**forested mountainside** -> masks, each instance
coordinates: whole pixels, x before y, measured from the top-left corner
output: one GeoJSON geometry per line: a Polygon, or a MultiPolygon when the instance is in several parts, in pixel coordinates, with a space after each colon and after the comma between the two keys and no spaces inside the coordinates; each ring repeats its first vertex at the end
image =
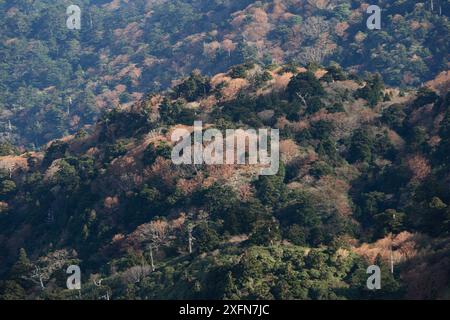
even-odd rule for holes
{"type": "Polygon", "coordinates": [[[417,90],[405,92],[385,85],[379,74],[367,74],[363,79],[352,75],[337,66],[300,68],[290,65],[270,66],[249,63],[232,67],[228,72],[209,77],[193,72],[167,92],[150,94],[136,104],[114,108],[103,116],[89,133],[83,131],[49,143],[43,151],[1,156],[0,224],[0,298],[85,299],[139,299],[339,299],[406,298],[439,299],[450,298],[450,111],[449,76],[442,76],[417,90]],[[192,128],[194,120],[202,120],[205,127],[223,130],[233,128],[278,128],[280,132],[281,165],[276,176],[260,176],[254,165],[173,165],[171,133],[177,128],[192,128]],[[81,292],[66,290],[66,267],[71,264],[81,265],[83,286],[81,292]],[[366,268],[373,263],[382,267],[382,289],[368,291],[366,268]]]}
{"type": "Polygon", "coordinates": [[[387,84],[403,87],[417,87],[448,69],[450,0],[406,0],[372,1],[383,9],[381,31],[369,31],[366,26],[368,3],[360,0],[274,0],[268,1],[234,0],[122,0],[106,1],[0,0],[0,9],[0,127],[1,139],[19,147],[38,148],[50,140],[74,133],[86,125],[94,123],[103,110],[138,101],[148,92],[157,92],[170,86],[172,82],[196,69],[209,76],[225,71],[231,66],[247,62],[255,62],[268,66],[272,64],[289,63],[304,65],[313,63],[325,65],[336,62],[349,71],[361,74],[365,71],[379,72],[387,84]],[[66,28],[66,8],[72,4],[80,5],[82,12],[81,31],[66,28]]]}

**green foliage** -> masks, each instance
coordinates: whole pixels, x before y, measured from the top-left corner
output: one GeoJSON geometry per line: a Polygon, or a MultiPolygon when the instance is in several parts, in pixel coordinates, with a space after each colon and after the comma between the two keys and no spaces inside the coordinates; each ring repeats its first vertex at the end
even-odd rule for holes
{"type": "Polygon", "coordinates": [[[324,141],[330,138],[330,136],[334,128],[334,123],[330,121],[324,120],[320,120],[316,122],[314,122],[311,126],[310,132],[312,137],[312,138],[316,139],[320,141],[324,141]]]}
{"type": "Polygon", "coordinates": [[[389,266],[378,257],[375,263],[381,270],[381,282],[382,290],[369,290],[365,284],[368,277],[366,270],[367,265],[363,263],[358,263],[358,268],[353,274],[351,278],[351,288],[349,291],[349,298],[361,297],[367,300],[372,300],[389,299],[387,300],[399,299],[404,293],[404,287],[397,277],[391,273],[389,266]]]}
{"type": "Polygon", "coordinates": [[[405,214],[392,209],[387,210],[374,216],[375,223],[376,223],[379,234],[381,236],[387,235],[389,233],[400,233],[403,229],[403,223],[405,219],[405,214]]]}
{"type": "Polygon", "coordinates": [[[246,78],[247,71],[251,68],[251,65],[245,64],[241,65],[238,65],[233,67],[230,72],[230,76],[235,79],[238,78],[246,78]]]}
{"type": "Polygon", "coordinates": [[[200,98],[207,95],[211,91],[211,86],[209,82],[209,79],[194,71],[190,76],[190,77],[185,80],[174,88],[175,97],[177,98],[184,97],[187,101],[191,102],[195,101],[200,98]]]}
{"type": "Polygon", "coordinates": [[[342,160],[337,150],[337,143],[328,137],[322,140],[321,140],[317,148],[317,153],[329,161],[318,164],[319,168],[315,165],[314,169],[319,169],[318,174],[323,175],[331,174],[333,171],[333,169],[330,170],[329,165],[330,163],[336,165],[342,160]]]}
{"type": "Polygon", "coordinates": [[[332,113],[345,112],[345,111],[344,107],[342,103],[334,103],[333,105],[327,106],[327,108],[328,112],[332,113]]]}
{"type": "Polygon", "coordinates": [[[316,162],[310,172],[311,172],[312,175],[318,178],[325,175],[329,175],[333,174],[333,169],[330,165],[325,162],[316,162]]]}
{"type": "Polygon", "coordinates": [[[182,102],[178,100],[173,103],[166,99],[165,99],[159,109],[160,115],[161,120],[166,124],[171,125],[179,123],[187,125],[192,125],[195,119],[195,111],[187,108],[183,106],[182,102]]]}
{"type": "Polygon", "coordinates": [[[286,91],[288,96],[290,100],[303,101],[304,98],[308,102],[315,97],[319,97],[324,94],[324,90],[319,80],[315,76],[312,72],[308,71],[309,72],[300,73],[293,77],[289,83],[286,91]]]}
{"type": "MultiPolygon", "coordinates": [[[[11,13],[0,16],[0,41],[5,44],[0,50],[2,61],[0,65],[0,109],[4,112],[0,132],[15,144],[38,147],[67,134],[75,133],[86,125],[93,124],[103,110],[112,108],[117,93],[120,103],[132,102],[140,94],[168,89],[172,82],[198,69],[204,74],[213,75],[233,67],[232,77],[245,78],[253,65],[245,61],[250,61],[265,65],[281,58],[290,64],[281,70],[297,73],[296,66],[324,63],[328,72],[322,81],[330,82],[342,80],[346,74],[339,69],[379,72],[387,84],[399,86],[417,86],[445,70],[450,46],[446,40],[450,30],[447,1],[441,2],[442,14],[428,5],[418,6],[412,1],[396,1],[384,3],[383,7],[386,17],[381,32],[361,32],[361,19],[355,19],[362,1],[325,6],[309,6],[307,10],[301,10],[296,6],[284,6],[286,19],[276,19],[268,23],[258,22],[266,32],[260,34],[251,23],[255,20],[253,8],[258,8],[270,14],[272,9],[269,3],[250,0],[237,1],[178,0],[168,3],[154,3],[151,15],[142,15],[149,10],[146,0],[137,0],[111,10],[103,1],[83,1],[83,16],[88,17],[79,31],[69,30],[65,25],[66,4],[47,0],[32,4],[15,1],[1,1],[0,11],[11,13]],[[333,51],[322,47],[324,42],[332,44],[333,51]],[[117,91],[118,85],[125,85],[125,92],[117,91]],[[222,41],[230,39],[232,43],[227,45],[222,41]],[[242,18],[242,25],[235,23],[242,18]],[[258,45],[252,40],[258,38],[258,45]],[[8,121],[13,123],[9,129],[8,121]]],[[[177,88],[178,96],[190,101],[202,96],[208,88],[207,81],[192,78],[177,88]]],[[[268,74],[256,80],[256,86],[262,85],[268,74]]],[[[370,96],[371,104],[378,98],[370,96]]]]}
{"type": "Polygon", "coordinates": [[[265,205],[276,208],[284,202],[286,198],[286,187],[284,184],[285,173],[285,169],[284,165],[280,162],[280,167],[278,173],[272,176],[259,176],[259,179],[255,183],[255,187],[257,191],[257,196],[260,201],[265,205]]]}
{"type": "Polygon", "coordinates": [[[215,230],[209,227],[206,223],[202,223],[194,228],[193,235],[195,239],[196,247],[200,252],[207,252],[215,249],[219,245],[220,241],[219,236],[215,230]]]}
{"type": "Polygon", "coordinates": [[[0,184],[0,196],[5,196],[15,191],[16,189],[16,185],[14,181],[10,180],[2,180],[0,184]]]}
{"type": "Polygon", "coordinates": [[[31,272],[32,266],[30,261],[24,248],[20,248],[19,255],[17,260],[15,263],[12,267],[10,273],[10,278],[18,280],[22,278],[20,277],[26,276],[31,272]]]}
{"type": "Polygon", "coordinates": [[[115,158],[125,155],[127,151],[126,146],[126,142],[124,141],[119,141],[116,143],[112,144],[108,144],[105,149],[105,160],[108,162],[112,161],[115,158]]]}
{"type": "Polygon", "coordinates": [[[266,71],[263,72],[255,76],[253,80],[255,88],[259,88],[263,87],[265,83],[273,79],[273,78],[270,72],[266,71]]]}
{"type": "Polygon", "coordinates": [[[347,80],[347,78],[344,72],[340,66],[336,65],[332,65],[326,68],[327,74],[321,79],[328,82],[338,81],[342,81],[347,80]]]}
{"type": "Polygon", "coordinates": [[[58,162],[58,170],[55,175],[53,179],[53,182],[58,185],[65,187],[69,189],[74,188],[78,185],[80,181],[77,172],[76,168],[68,163],[67,161],[63,160],[62,160],[58,162]]]}
{"type": "Polygon", "coordinates": [[[55,141],[50,145],[45,154],[45,157],[43,161],[44,166],[49,166],[54,160],[58,159],[63,158],[66,154],[68,147],[67,143],[65,143],[61,141],[55,141]]]}
{"type": "Polygon", "coordinates": [[[372,151],[373,139],[367,131],[363,129],[360,129],[355,131],[352,137],[351,142],[349,148],[348,155],[347,159],[352,163],[357,161],[361,161],[366,162],[372,160],[372,151]]]}
{"type": "Polygon", "coordinates": [[[254,245],[268,246],[272,245],[277,241],[281,239],[281,235],[279,225],[276,221],[272,220],[273,221],[262,221],[256,224],[255,229],[249,238],[249,242],[254,245]]]}
{"type": "Polygon", "coordinates": [[[3,156],[14,155],[18,153],[17,149],[10,143],[8,142],[3,142],[1,143],[0,144],[0,156],[3,156]]]}
{"type": "Polygon", "coordinates": [[[305,114],[310,115],[308,114],[313,114],[326,106],[324,104],[319,97],[314,97],[309,99],[308,100],[307,105],[307,109],[305,110],[305,114]]]}
{"type": "Polygon", "coordinates": [[[262,220],[270,218],[270,216],[267,208],[262,205],[258,200],[253,200],[253,199],[247,202],[242,202],[236,203],[233,207],[226,210],[221,213],[221,217],[223,220],[223,229],[231,234],[249,234],[254,230],[257,223],[262,220]]]}
{"type": "Polygon", "coordinates": [[[400,130],[403,126],[403,122],[406,117],[406,114],[403,109],[403,106],[399,104],[394,104],[383,110],[382,117],[382,121],[395,130],[400,130]]]}
{"type": "Polygon", "coordinates": [[[166,159],[170,159],[172,149],[171,148],[167,143],[160,143],[156,145],[155,143],[150,143],[146,148],[144,151],[143,160],[144,164],[149,165],[154,163],[158,156],[166,159]]]}
{"type": "Polygon", "coordinates": [[[382,79],[379,74],[375,74],[375,75],[366,80],[366,83],[364,87],[357,90],[355,94],[355,98],[361,98],[367,100],[367,101],[371,107],[375,107],[379,102],[383,100],[384,94],[384,84],[382,79]]]}
{"type": "Polygon", "coordinates": [[[439,159],[443,161],[446,165],[447,166],[449,166],[450,160],[450,113],[448,110],[445,114],[444,118],[441,123],[440,128],[439,134],[441,138],[441,140],[437,149],[436,154],[439,159]]]}
{"type": "Polygon", "coordinates": [[[286,231],[285,236],[289,241],[296,245],[301,246],[305,246],[307,243],[307,231],[299,225],[297,224],[293,224],[293,225],[288,227],[286,231]]]}
{"type": "Polygon", "coordinates": [[[206,206],[207,210],[213,214],[217,214],[219,215],[229,209],[233,207],[236,203],[237,199],[234,190],[228,186],[219,184],[220,183],[216,183],[212,185],[212,186],[205,190],[202,196],[202,201],[206,206]]]}
{"type": "Polygon", "coordinates": [[[418,90],[416,99],[413,103],[414,107],[421,107],[428,104],[432,104],[436,102],[438,100],[439,96],[431,89],[427,87],[423,87],[418,90]]]}
{"type": "MultiPolygon", "coordinates": [[[[6,298],[76,299],[64,289],[64,270],[53,271],[47,287],[43,290],[29,277],[37,263],[47,262],[58,249],[76,253],[88,278],[98,273],[104,281],[100,288],[89,282],[83,290],[83,299],[98,299],[103,288],[112,291],[114,299],[365,299],[404,298],[404,276],[414,261],[405,256],[405,263],[396,265],[396,274],[386,273],[384,262],[379,259],[386,291],[370,292],[365,288],[367,264],[374,264],[356,255],[354,246],[361,246],[359,252],[380,238],[408,231],[417,251],[435,247],[449,235],[448,149],[450,138],[450,116],[446,109],[447,98],[423,92],[415,97],[412,90],[402,99],[392,95],[393,105],[374,108],[366,118],[367,108],[357,109],[350,94],[356,82],[331,83],[343,79],[338,67],[328,69],[330,78],[317,80],[311,72],[295,75],[286,91],[273,90],[263,84],[270,78],[259,68],[248,65],[246,71],[249,85],[228,100],[217,99],[214,105],[193,110],[186,106],[187,101],[199,102],[216,96],[216,90],[197,90],[210,81],[195,73],[174,91],[162,92],[158,113],[153,104],[157,95],[150,95],[130,109],[116,107],[104,115],[95,127],[78,136],[52,142],[46,150],[2,159],[5,169],[14,161],[14,170],[0,172],[0,210],[8,213],[0,215],[0,267],[1,271],[0,296],[6,298]],[[271,176],[257,176],[252,166],[173,165],[170,161],[155,161],[159,157],[170,159],[171,145],[166,140],[175,124],[191,124],[197,118],[221,130],[241,128],[280,128],[282,155],[278,174],[271,176]],[[10,254],[13,243],[26,243],[31,258],[21,249],[18,259],[10,254]],[[434,104],[425,112],[418,112],[414,104],[418,96],[434,104]],[[145,142],[156,130],[166,137],[156,138],[146,146],[145,142]],[[289,100],[289,89],[295,95],[299,92],[309,96],[289,100]],[[150,243],[154,244],[151,251],[156,270],[151,272],[150,243]]],[[[422,265],[429,266],[431,260],[424,258],[422,265]]]]}
{"type": "Polygon", "coordinates": [[[4,281],[2,284],[0,281],[0,299],[3,300],[24,300],[26,297],[26,292],[17,282],[13,281],[4,281]]]}

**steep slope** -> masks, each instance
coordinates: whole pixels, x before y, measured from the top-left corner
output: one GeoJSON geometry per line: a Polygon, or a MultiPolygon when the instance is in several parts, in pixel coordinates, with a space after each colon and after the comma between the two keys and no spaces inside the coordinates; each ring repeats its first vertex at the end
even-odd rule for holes
{"type": "MultiPolygon", "coordinates": [[[[0,249],[1,293],[3,298],[73,298],[73,293],[65,290],[65,266],[74,263],[81,265],[84,279],[83,297],[96,299],[108,294],[114,298],[259,298],[280,299],[389,298],[422,297],[431,299],[447,297],[450,280],[448,259],[450,223],[449,163],[450,133],[449,93],[424,87],[416,91],[403,91],[385,86],[379,75],[369,75],[364,79],[352,77],[336,66],[325,69],[244,64],[210,78],[194,72],[166,93],[148,95],[137,104],[115,109],[103,116],[89,133],[84,131],[50,143],[43,152],[0,157],[1,173],[0,249]],[[279,128],[282,165],[275,176],[258,176],[255,165],[174,165],[171,159],[171,133],[177,128],[191,129],[195,120],[201,120],[205,126],[222,130],[236,128],[279,128]],[[374,262],[382,267],[383,289],[374,293],[366,289],[366,267],[374,262]],[[389,250],[393,247],[394,275],[389,272],[389,250]],[[95,285],[92,280],[103,278],[103,287],[95,285]],[[438,285],[427,287],[429,279],[438,285]],[[46,288],[40,288],[40,278],[46,288]]],[[[428,86],[444,88],[446,80],[442,76],[428,86]]]]}
{"type": "Polygon", "coordinates": [[[18,146],[38,147],[53,139],[74,133],[85,125],[94,123],[104,109],[130,104],[138,100],[149,91],[156,92],[171,86],[173,81],[197,69],[208,76],[225,71],[231,66],[249,61],[265,64],[291,62],[304,66],[311,63],[328,65],[332,60],[360,74],[365,71],[380,72],[387,84],[399,86],[417,86],[448,69],[449,0],[418,1],[376,1],[383,9],[382,30],[370,32],[365,25],[367,3],[359,0],[346,1],[340,0],[309,1],[305,0],[272,1],[190,0],[83,1],[78,2],[82,9],[82,27],[80,31],[68,30],[66,26],[66,7],[74,1],[31,1],[1,1],[0,33],[0,131],[3,141],[9,141],[18,146]]]}

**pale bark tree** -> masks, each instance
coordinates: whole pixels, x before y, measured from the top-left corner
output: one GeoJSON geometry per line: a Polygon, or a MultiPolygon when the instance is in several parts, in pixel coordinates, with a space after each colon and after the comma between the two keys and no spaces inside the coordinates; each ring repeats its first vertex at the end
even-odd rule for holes
{"type": "Polygon", "coordinates": [[[31,281],[39,285],[42,290],[44,290],[46,286],[46,282],[48,282],[54,272],[61,269],[69,262],[70,256],[67,250],[60,250],[53,252],[44,257],[41,257],[37,262],[33,264],[33,269],[30,276],[24,276],[23,278],[31,281]]]}
{"type": "Polygon", "coordinates": [[[143,265],[141,266],[134,266],[128,269],[123,273],[123,277],[126,282],[129,283],[139,283],[153,271],[149,266],[143,265]]]}
{"type": "Polygon", "coordinates": [[[297,92],[296,94],[299,99],[300,97],[300,99],[306,108],[308,108],[308,103],[307,105],[306,99],[308,95],[306,94],[307,95],[303,95],[297,92]]]}
{"type": "Polygon", "coordinates": [[[224,39],[222,43],[222,48],[228,52],[228,56],[231,57],[231,52],[235,50],[236,49],[236,45],[233,41],[229,39],[224,39]]]}
{"type": "Polygon", "coordinates": [[[135,234],[142,242],[147,243],[150,252],[151,266],[152,270],[155,271],[154,256],[154,250],[158,250],[160,246],[168,244],[172,238],[170,225],[165,221],[161,220],[157,220],[150,223],[142,225],[135,231],[135,234]]]}
{"type": "Polygon", "coordinates": [[[193,250],[193,242],[194,238],[192,234],[194,227],[195,227],[194,224],[189,223],[187,229],[188,227],[188,246],[189,254],[192,254],[193,250]]]}
{"type": "Polygon", "coordinates": [[[317,39],[323,34],[328,32],[330,28],[329,22],[328,22],[322,17],[316,16],[311,17],[307,18],[303,25],[301,32],[303,36],[309,38],[313,39],[317,39]]]}
{"type": "Polygon", "coordinates": [[[321,47],[317,47],[315,46],[313,47],[305,47],[301,53],[300,52],[299,59],[300,63],[306,65],[310,63],[312,63],[321,64],[326,56],[328,55],[328,52],[321,47]]]}
{"type": "MultiPolygon", "coordinates": [[[[98,279],[100,280],[93,279],[93,282],[96,287],[101,288],[104,286],[102,284],[103,280],[104,279],[98,279]]],[[[111,296],[108,288],[107,287],[105,295],[98,297],[101,299],[107,300],[109,301],[111,296]]]]}

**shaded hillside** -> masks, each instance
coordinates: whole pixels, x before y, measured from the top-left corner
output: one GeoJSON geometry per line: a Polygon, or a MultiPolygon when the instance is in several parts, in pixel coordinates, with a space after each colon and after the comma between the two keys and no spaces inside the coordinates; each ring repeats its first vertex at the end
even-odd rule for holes
{"type": "MultiPolygon", "coordinates": [[[[424,297],[431,299],[447,297],[450,280],[448,255],[450,224],[449,159],[450,151],[450,95],[445,91],[435,91],[427,87],[405,92],[386,86],[377,73],[362,79],[351,76],[338,67],[303,69],[289,65],[265,67],[248,63],[209,78],[195,72],[165,93],[148,95],[138,103],[122,108],[115,108],[100,119],[90,133],[82,132],[51,143],[42,152],[0,157],[1,176],[0,205],[0,295],[4,298],[69,298],[72,292],[65,291],[65,266],[76,262],[83,270],[83,298],[98,299],[107,291],[114,299],[141,298],[344,299],[424,297]],[[173,165],[170,156],[173,145],[170,138],[174,128],[191,128],[195,120],[202,120],[204,125],[222,130],[236,128],[279,128],[282,165],[275,176],[258,176],[255,165],[173,165]],[[366,267],[374,263],[382,266],[383,288],[375,293],[366,289],[366,267]],[[393,276],[388,270],[388,250],[392,245],[395,269],[393,276]],[[103,287],[95,286],[93,280],[102,278],[103,287]],[[439,286],[427,286],[430,279],[439,286]],[[39,276],[46,288],[40,288],[39,276]]],[[[429,86],[443,88],[449,79],[443,76],[429,86]]]]}
{"type": "Polygon", "coordinates": [[[369,32],[365,24],[367,3],[360,1],[326,0],[316,1],[298,0],[278,1],[187,0],[83,1],[0,1],[0,10],[5,13],[0,16],[0,131],[2,139],[27,148],[38,147],[53,139],[74,133],[87,124],[93,124],[103,110],[136,102],[149,91],[156,92],[171,86],[172,82],[198,68],[203,74],[212,75],[226,70],[233,65],[251,61],[266,65],[292,62],[304,66],[311,63],[328,65],[332,60],[361,75],[365,71],[380,72],[389,85],[416,87],[448,68],[449,0],[418,1],[374,1],[384,9],[382,31],[369,32]],[[82,7],[82,31],[71,31],[66,28],[66,6],[76,3],[82,7]]]}

